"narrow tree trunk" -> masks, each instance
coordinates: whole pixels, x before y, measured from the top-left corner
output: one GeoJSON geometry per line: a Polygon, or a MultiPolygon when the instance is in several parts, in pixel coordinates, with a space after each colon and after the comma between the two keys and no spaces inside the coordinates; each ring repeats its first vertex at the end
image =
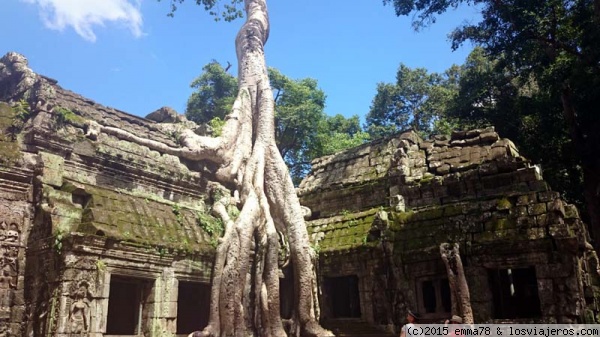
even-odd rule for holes
{"type": "Polygon", "coordinates": [[[466,324],[474,323],[473,314],[470,299],[470,295],[468,285],[466,279],[462,262],[459,251],[459,244],[454,244],[444,243],[440,245],[440,253],[447,270],[448,277],[452,300],[452,314],[461,316],[466,324]]]}
{"type": "MultiPolygon", "coordinates": [[[[313,266],[314,253],[310,244],[300,204],[287,167],[276,146],[274,135],[274,102],[264,57],[264,46],[269,34],[269,19],[265,0],[245,0],[246,21],[236,37],[236,48],[240,89],[231,113],[227,116],[222,136],[215,138],[197,136],[192,130],[182,130],[179,140],[180,148],[174,148],[158,142],[136,136],[122,130],[89,122],[87,135],[93,139],[101,131],[163,152],[193,160],[209,160],[220,166],[215,175],[219,181],[235,191],[232,196],[216,200],[212,212],[223,220],[225,231],[216,252],[211,293],[209,323],[205,330],[194,335],[217,337],[246,336],[285,337],[279,307],[279,232],[287,238],[294,277],[295,313],[291,325],[299,327],[289,334],[312,337],[333,335],[318,324],[315,314],[316,299],[313,290],[316,281],[313,266]],[[237,219],[231,219],[225,209],[232,204],[241,209],[237,219]]],[[[166,129],[177,127],[162,125],[166,129]]]]}

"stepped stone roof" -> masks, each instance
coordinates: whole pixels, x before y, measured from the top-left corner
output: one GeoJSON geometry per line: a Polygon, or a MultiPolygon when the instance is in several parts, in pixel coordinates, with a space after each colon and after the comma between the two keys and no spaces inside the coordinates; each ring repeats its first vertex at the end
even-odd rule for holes
{"type": "Polygon", "coordinates": [[[16,117],[10,106],[20,101],[27,101],[30,110],[28,118],[15,139],[0,137],[0,147],[3,154],[13,158],[13,169],[0,174],[0,193],[3,180],[14,180],[19,171],[41,171],[42,182],[48,186],[44,195],[53,206],[51,217],[55,223],[53,231],[96,235],[148,245],[160,245],[188,251],[212,250],[209,243],[210,235],[203,230],[203,226],[214,226],[217,220],[208,213],[208,190],[212,180],[210,164],[187,162],[175,156],[154,151],[146,147],[102,133],[95,139],[86,136],[88,120],[124,130],[138,136],[176,147],[176,139],[161,127],[162,123],[185,123],[186,128],[196,126],[171,109],[164,107],[148,115],[153,120],[135,116],[114,108],[104,106],[60,86],[56,80],[33,72],[28,66],[27,59],[16,53],[9,53],[0,59],[0,129],[7,135],[16,117]]]}

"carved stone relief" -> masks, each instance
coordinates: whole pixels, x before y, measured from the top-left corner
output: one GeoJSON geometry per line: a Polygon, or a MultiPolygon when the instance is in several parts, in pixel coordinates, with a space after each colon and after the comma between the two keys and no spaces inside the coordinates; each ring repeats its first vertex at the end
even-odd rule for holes
{"type": "Polygon", "coordinates": [[[93,297],[90,283],[86,280],[82,280],[74,283],[70,292],[71,302],[69,307],[68,326],[68,332],[70,336],[87,336],[90,330],[91,313],[90,310],[93,297]]]}
{"type": "Polygon", "coordinates": [[[21,231],[19,221],[2,219],[2,215],[0,213],[0,318],[10,316],[10,310],[13,299],[13,291],[17,288],[18,272],[18,259],[21,237],[21,231]]]}

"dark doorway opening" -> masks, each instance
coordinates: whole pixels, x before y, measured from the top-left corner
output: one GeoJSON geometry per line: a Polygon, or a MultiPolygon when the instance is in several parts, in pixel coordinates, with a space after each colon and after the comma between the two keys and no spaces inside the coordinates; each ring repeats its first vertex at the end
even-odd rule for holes
{"type": "Polygon", "coordinates": [[[361,318],[360,300],[358,284],[358,278],[355,274],[350,276],[327,278],[325,280],[326,289],[329,295],[330,305],[331,311],[333,318],[361,318]]]}
{"type": "Polygon", "coordinates": [[[210,304],[210,285],[196,282],[187,282],[179,281],[177,311],[177,325],[176,334],[188,334],[194,331],[199,331],[205,328],[208,323],[210,304]]]}
{"type": "Polygon", "coordinates": [[[425,309],[425,313],[436,313],[436,293],[433,281],[424,281],[422,284],[423,302],[425,309]]]}
{"type": "Polygon", "coordinates": [[[448,278],[433,278],[420,281],[421,300],[421,304],[420,308],[427,314],[442,313],[450,313],[451,309],[451,296],[448,278]]]}
{"type": "Polygon", "coordinates": [[[143,309],[150,286],[150,282],[146,280],[134,278],[112,275],[110,283],[106,333],[108,335],[137,335],[141,334],[141,321],[143,309]]]}
{"type": "Polygon", "coordinates": [[[538,291],[536,274],[534,266],[529,268],[505,269],[497,269],[489,270],[489,276],[490,286],[493,297],[493,317],[499,319],[532,318],[541,316],[541,309],[538,291]]]}
{"type": "Polygon", "coordinates": [[[294,307],[294,288],[293,269],[290,264],[289,266],[283,269],[283,276],[285,277],[279,279],[280,305],[280,312],[281,318],[286,319],[291,319],[292,317],[294,307]]]}

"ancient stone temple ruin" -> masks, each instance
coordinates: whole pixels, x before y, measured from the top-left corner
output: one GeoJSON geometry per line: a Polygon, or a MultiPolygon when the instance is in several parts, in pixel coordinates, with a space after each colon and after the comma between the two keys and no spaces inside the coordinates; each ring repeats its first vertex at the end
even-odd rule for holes
{"type": "MultiPolygon", "coordinates": [[[[184,335],[206,325],[212,266],[222,224],[210,214],[212,202],[229,192],[217,183],[210,163],[193,162],[104,133],[93,132],[92,121],[175,147],[177,127],[202,129],[165,107],[143,119],[96,103],[58,86],[55,80],[33,73],[24,57],[10,52],[0,62],[0,336],[94,336],[125,335],[163,336],[184,335]]],[[[302,204],[313,211],[306,223],[319,260],[317,270],[320,287],[320,317],[325,323],[347,318],[390,330],[400,327],[407,308],[415,308],[431,323],[447,318],[455,305],[439,248],[442,242],[459,243],[476,322],[596,322],[599,296],[598,259],[576,208],[564,202],[543,180],[540,169],[519,155],[515,145],[489,128],[423,140],[411,131],[313,161],[313,168],[298,189],[302,204]]],[[[292,287],[288,270],[281,270],[282,315],[289,315],[292,287]]]]}

